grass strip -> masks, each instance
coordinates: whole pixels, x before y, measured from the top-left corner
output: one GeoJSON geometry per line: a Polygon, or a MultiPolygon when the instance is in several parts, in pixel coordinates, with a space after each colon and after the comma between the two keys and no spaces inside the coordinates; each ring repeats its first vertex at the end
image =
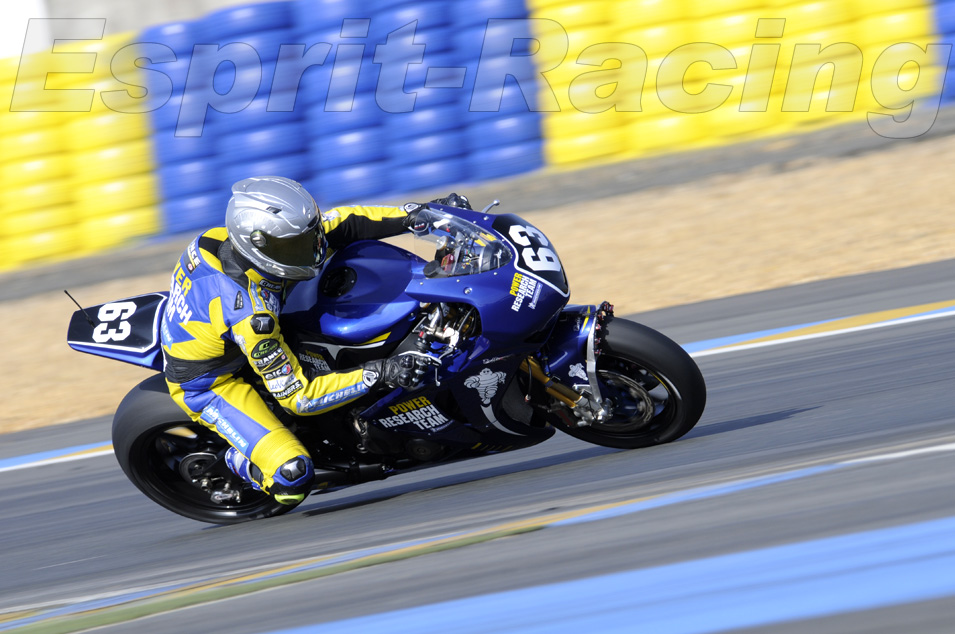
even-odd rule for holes
{"type": "Polygon", "coordinates": [[[340,573],[464,547],[471,545],[535,531],[544,528],[542,524],[515,527],[481,534],[463,536],[443,542],[428,544],[391,553],[382,553],[324,567],[259,580],[190,591],[178,591],[163,597],[136,600],[126,604],[91,610],[83,613],[55,617],[10,630],[24,634],[68,634],[94,628],[118,624],[179,609],[232,598],[277,587],[313,580],[340,573]]]}

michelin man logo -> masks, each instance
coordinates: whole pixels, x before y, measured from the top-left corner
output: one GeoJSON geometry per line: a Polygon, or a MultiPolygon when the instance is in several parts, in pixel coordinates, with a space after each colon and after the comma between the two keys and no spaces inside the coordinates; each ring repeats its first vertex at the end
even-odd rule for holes
{"type": "Polygon", "coordinates": [[[490,404],[491,400],[497,392],[498,386],[504,382],[506,378],[506,374],[500,371],[494,372],[487,368],[483,368],[480,373],[465,380],[464,385],[469,388],[476,389],[482,400],[482,404],[486,406],[490,404]]]}
{"type": "Polygon", "coordinates": [[[579,363],[571,364],[569,371],[569,376],[572,378],[580,378],[581,380],[588,381],[588,376],[584,368],[583,364],[579,363]]]}

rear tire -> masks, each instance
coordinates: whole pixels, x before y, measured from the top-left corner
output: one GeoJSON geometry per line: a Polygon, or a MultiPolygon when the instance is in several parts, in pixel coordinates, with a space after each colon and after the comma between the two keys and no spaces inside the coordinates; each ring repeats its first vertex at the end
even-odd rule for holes
{"type": "Polygon", "coordinates": [[[237,502],[217,503],[212,501],[209,491],[202,489],[189,474],[217,462],[229,445],[218,434],[189,419],[170,397],[162,375],[156,375],[142,382],[130,391],[120,405],[114,418],[112,432],[114,452],[123,471],[131,482],[150,499],[171,511],[195,520],[218,524],[231,524],[283,514],[296,506],[280,504],[267,494],[255,490],[220,465],[211,474],[221,484],[228,482],[231,487],[242,490],[241,500],[237,502]]]}
{"type": "MultiPolygon", "coordinates": [[[[579,428],[573,423],[561,426],[562,430],[579,439],[602,446],[627,449],[652,446],[676,440],[691,430],[702,416],[706,400],[705,382],[696,363],[682,347],[655,330],[627,320],[616,318],[605,323],[606,338],[601,345],[602,354],[597,358],[597,372],[602,398],[612,400],[614,413],[608,420],[579,428]]],[[[574,420],[571,413],[566,419],[574,420]]]]}

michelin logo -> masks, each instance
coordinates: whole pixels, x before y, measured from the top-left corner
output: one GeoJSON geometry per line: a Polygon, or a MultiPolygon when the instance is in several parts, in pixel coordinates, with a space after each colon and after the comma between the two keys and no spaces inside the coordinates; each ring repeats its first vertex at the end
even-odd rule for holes
{"type": "Polygon", "coordinates": [[[353,399],[367,392],[368,388],[362,383],[358,383],[339,390],[315,399],[307,399],[301,396],[296,404],[297,409],[299,413],[311,413],[331,408],[339,404],[353,399]]]}
{"type": "Polygon", "coordinates": [[[585,381],[589,381],[588,376],[584,368],[583,364],[579,363],[571,365],[569,369],[569,376],[572,378],[578,378],[585,381]]]}
{"type": "Polygon", "coordinates": [[[201,418],[206,421],[213,424],[218,432],[232,444],[237,448],[244,453],[250,444],[221,414],[218,409],[213,406],[208,406],[202,411],[201,418]]]}
{"type": "Polygon", "coordinates": [[[491,399],[495,396],[498,390],[498,386],[505,381],[507,375],[503,372],[493,372],[488,368],[483,368],[479,374],[470,377],[465,380],[464,385],[469,388],[477,390],[483,405],[487,406],[491,403],[491,399]]]}

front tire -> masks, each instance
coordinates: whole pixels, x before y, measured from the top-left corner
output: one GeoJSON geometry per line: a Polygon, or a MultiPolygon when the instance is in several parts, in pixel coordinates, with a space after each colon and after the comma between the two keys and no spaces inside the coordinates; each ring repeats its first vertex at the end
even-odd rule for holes
{"type": "Polygon", "coordinates": [[[624,319],[614,318],[605,323],[606,338],[602,344],[596,370],[602,398],[611,400],[613,413],[607,420],[580,427],[569,412],[561,429],[572,436],[597,445],[626,449],[646,447],[670,442],[679,438],[691,430],[702,416],[706,400],[705,382],[697,365],[684,349],[662,334],[650,328],[624,319]]]}
{"type": "Polygon", "coordinates": [[[230,524],[279,515],[291,510],[295,505],[280,504],[267,494],[254,490],[222,465],[221,456],[229,445],[218,434],[189,419],[170,397],[162,374],[148,378],[132,389],[122,401],[114,418],[112,432],[114,452],[123,471],[131,482],[150,499],[171,511],[195,520],[218,524],[230,524]],[[219,487],[224,485],[241,491],[240,500],[221,503],[213,502],[209,489],[200,485],[204,473],[219,487]]]}

